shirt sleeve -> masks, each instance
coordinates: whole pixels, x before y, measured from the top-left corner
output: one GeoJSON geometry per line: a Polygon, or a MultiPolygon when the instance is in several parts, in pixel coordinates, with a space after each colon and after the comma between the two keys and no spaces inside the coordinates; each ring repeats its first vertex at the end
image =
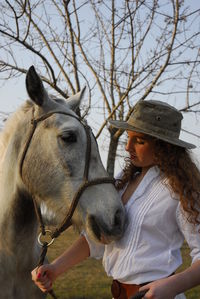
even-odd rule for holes
{"type": "Polygon", "coordinates": [[[83,232],[82,230],[81,235],[83,235],[85,237],[88,243],[90,251],[90,258],[101,259],[103,257],[105,248],[105,245],[103,244],[98,243],[92,240],[89,237],[84,230],[83,232]]]}
{"type": "Polygon", "coordinates": [[[192,263],[197,262],[195,261],[200,260],[200,232],[199,234],[200,227],[199,225],[195,225],[189,222],[187,218],[187,213],[183,211],[183,210],[181,207],[180,202],[177,208],[177,222],[180,229],[185,238],[186,242],[187,242],[190,249],[190,255],[192,259],[192,263]]]}

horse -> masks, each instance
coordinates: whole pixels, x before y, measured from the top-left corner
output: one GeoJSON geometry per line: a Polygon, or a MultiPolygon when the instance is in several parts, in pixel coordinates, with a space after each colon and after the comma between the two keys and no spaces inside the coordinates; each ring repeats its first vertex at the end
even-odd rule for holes
{"type": "Polygon", "coordinates": [[[62,99],[56,99],[48,94],[40,77],[32,65],[26,75],[26,87],[29,98],[6,122],[5,126],[0,135],[0,271],[0,299],[41,299],[47,297],[34,284],[31,279],[31,270],[35,267],[38,260],[40,249],[37,239],[38,230],[39,226],[34,207],[34,199],[38,207],[43,207],[42,220],[54,226],[60,225],[68,212],[74,197],[78,192],[80,197],[75,210],[70,220],[74,227],[84,231],[92,238],[98,242],[103,238],[110,242],[121,237],[124,231],[125,215],[124,208],[115,187],[109,179],[101,160],[96,140],[85,122],[78,117],[76,112],[79,107],[84,94],[84,89],[66,100],[62,99]],[[87,171],[86,181],[83,189],[83,178],[87,171]],[[88,152],[88,139],[90,143],[90,149],[88,152]],[[45,213],[50,216],[45,218],[45,213]]]}

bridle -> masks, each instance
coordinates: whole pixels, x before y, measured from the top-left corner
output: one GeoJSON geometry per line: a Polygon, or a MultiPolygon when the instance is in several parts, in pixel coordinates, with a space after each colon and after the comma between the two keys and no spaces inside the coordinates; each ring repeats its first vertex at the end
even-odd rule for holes
{"type": "MultiPolygon", "coordinates": [[[[42,115],[38,118],[34,118],[34,107],[32,113],[31,125],[32,125],[31,129],[24,147],[20,161],[20,175],[22,180],[25,184],[23,177],[23,168],[24,162],[34,134],[36,130],[38,124],[55,114],[62,114],[74,118],[80,122],[83,127],[85,131],[87,140],[85,156],[85,164],[83,176],[83,180],[81,184],[75,194],[71,203],[69,210],[67,214],[60,225],[52,232],[46,229],[43,221],[40,208],[37,203],[36,197],[32,195],[32,197],[38,222],[40,223],[41,232],[38,237],[38,242],[42,245],[43,249],[41,253],[39,263],[38,261],[38,266],[43,264],[47,251],[47,247],[53,243],[54,239],[58,237],[65,230],[72,225],[72,218],[81,196],[84,191],[90,186],[108,183],[114,184],[115,182],[114,178],[105,177],[97,178],[92,180],[88,180],[90,163],[91,149],[91,131],[90,127],[86,124],[81,119],[74,115],[64,111],[54,110],[42,115]],[[40,239],[41,235],[45,236],[47,232],[50,235],[51,239],[50,243],[46,242],[42,242],[40,239]]],[[[56,298],[52,291],[50,293],[54,299],[56,298]]]]}

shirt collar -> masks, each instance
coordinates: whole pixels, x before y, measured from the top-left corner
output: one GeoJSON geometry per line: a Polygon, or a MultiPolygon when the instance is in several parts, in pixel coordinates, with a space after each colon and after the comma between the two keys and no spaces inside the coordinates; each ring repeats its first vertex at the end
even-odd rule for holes
{"type": "Polygon", "coordinates": [[[154,180],[156,178],[160,175],[160,168],[159,170],[158,166],[152,166],[146,173],[139,185],[138,185],[136,189],[129,200],[126,205],[127,207],[131,204],[132,200],[136,200],[142,196],[149,187],[150,185],[154,180]]]}

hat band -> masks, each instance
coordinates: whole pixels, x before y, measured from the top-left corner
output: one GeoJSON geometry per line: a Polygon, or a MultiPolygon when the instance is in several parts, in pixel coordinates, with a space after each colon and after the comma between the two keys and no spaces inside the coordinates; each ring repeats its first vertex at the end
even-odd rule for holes
{"type": "MultiPolygon", "coordinates": [[[[133,119],[129,119],[127,123],[135,128],[139,130],[141,130],[145,133],[146,131],[146,134],[153,134],[158,136],[158,138],[162,135],[163,137],[179,139],[180,132],[176,132],[171,130],[168,128],[164,128],[152,125],[153,124],[148,124],[148,128],[147,126],[147,123],[145,123],[139,120],[135,121],[133,119]]],[[[161,125],[160,122],[159,124],[161,125]]]]}

